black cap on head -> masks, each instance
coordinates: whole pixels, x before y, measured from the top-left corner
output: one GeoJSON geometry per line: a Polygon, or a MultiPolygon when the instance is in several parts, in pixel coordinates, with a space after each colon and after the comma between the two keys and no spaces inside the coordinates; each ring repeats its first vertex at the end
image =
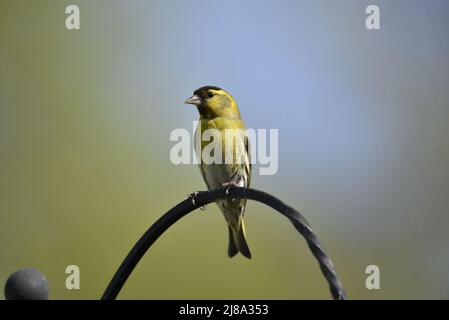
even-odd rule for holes
{"type": "Polygon", "coordinates": [[[221,88],[214,86],[204,86],[194,91],[194,95],[196,95],[203,99],[205,99],[207,96],[208,92],[210,89],[215,90],[222,90],[221,88]]]}

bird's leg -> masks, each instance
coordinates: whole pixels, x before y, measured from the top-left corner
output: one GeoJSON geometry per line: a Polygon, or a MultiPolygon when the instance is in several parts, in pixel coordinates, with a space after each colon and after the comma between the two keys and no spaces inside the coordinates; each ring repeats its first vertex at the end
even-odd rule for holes
{"type": "Polygon", "coordinates": [[[188,198],[190,198],[192,202],[192,205],[195,206],[195,201],[197,197],[199,194],[199,192],[197,191],[194,192],[188,195],[188,198]]]}
{"type": "Polygon", "coordinates": [[[227,182],[222,184],[223,188],[225,188],[225,191],[228,196],[229,193],[229,189],[232,187],[240,187],[240,186],[237,182],[233,181],[229,181],[231,182],[227,182]]]}

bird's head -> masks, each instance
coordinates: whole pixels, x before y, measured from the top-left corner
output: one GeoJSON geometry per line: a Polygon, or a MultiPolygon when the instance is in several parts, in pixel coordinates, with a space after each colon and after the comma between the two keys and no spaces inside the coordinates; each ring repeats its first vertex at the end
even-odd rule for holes
{"type": "Polygon", "coordinates": [[[218,87],[212,86],[204,86],[194,91],[193,95],[184,102],[188,104],[196,105],[202,119],[211,119],[217,117],[235,117],[239,118],[240,115],[237,104],[232,96],[224,90],[218,87]]]}

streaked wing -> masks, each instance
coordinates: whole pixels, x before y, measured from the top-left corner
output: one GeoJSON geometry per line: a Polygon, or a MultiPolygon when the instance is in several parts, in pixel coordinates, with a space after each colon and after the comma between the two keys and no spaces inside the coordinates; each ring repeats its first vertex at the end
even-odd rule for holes
{"type": "Polygon", "coordinates": [[[252,166],[251,159],[250,148],[249,144],[249,140],[247,136],[245,136],[244,144],[246,152],[244,161],[245,169],[247,177],[247,183],[246,187],[250,187],[251,177],[252,166]]]}

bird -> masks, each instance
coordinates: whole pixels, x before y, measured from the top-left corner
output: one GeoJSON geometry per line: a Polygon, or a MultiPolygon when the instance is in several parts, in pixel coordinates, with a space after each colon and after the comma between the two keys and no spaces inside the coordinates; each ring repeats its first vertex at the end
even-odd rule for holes
{"type": "MultiPolygon", "coordinates": [[[[234,98],[226,91],[216,86],[207,85],[195,90],[192,96],[184,102],[196,106],[200,116],[195,135],[195,148],[199,162],[199,168],[209,191],[213,189],[228,188],[232,186],[239,187],[250,187],[251,171],[250,151],[248,137],[241,132],[247,129],[240,113],[239,108],[234,98]],[[221,163],[205,163],[203,150],[211,142],[202,140],[198,141],[197,137],[203,137],[203,133],[208,129],[216,129],[221,135],[221,163]]],[[[228,255],[231,259],[239,252],[246,258],[251,259],[251,253],[246,240],[245,227],[243,219],[246,206],[246,199],[225,199],[215,201],[224,216],[228,226],[229,241],[228,246],[228,255]]]]}

